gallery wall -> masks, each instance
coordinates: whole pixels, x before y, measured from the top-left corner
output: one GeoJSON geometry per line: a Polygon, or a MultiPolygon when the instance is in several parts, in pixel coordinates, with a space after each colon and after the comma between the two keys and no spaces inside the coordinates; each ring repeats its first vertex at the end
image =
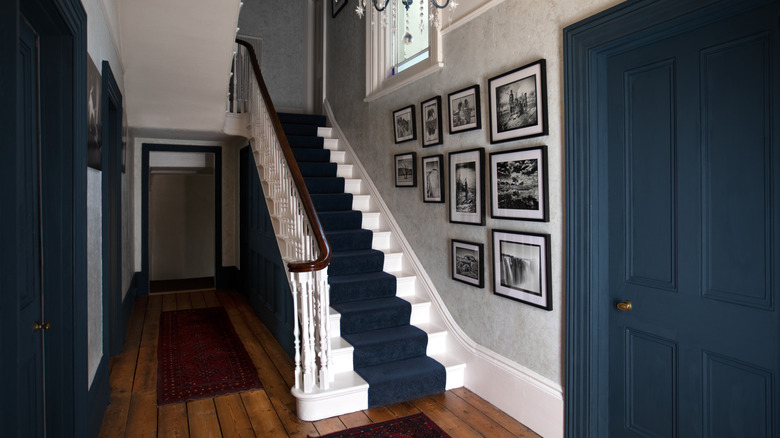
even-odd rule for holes
{"type": "Polygon", "coordinates": [[[365,18],[361,21],[349,7],[327,22],[327,97],[338,123],[377,187],[456,322],[474,341],[558,384],[563,384],[564,366],[564,303],[566,291],[564,281],[564,165],[562,28],[619,3],[615,0],[555,0],[542,2],[527,0],[496,1],[484,0],[461,0],[451,23],[445,14],[443,33],[444,68],[374,101],[365,102],[365,18]],[[393,169],[395,153],[417,152],[419,181],[419,158],[443,153],[447,170],[447,153],[484,147],[486,166],[489,153],[542,146],[547,146],[549,185],[549,221],[539,222],[490,218],[490,200],[486,204],[486,226],[450,223],[448,212],[452,194],[446,189],[444,204],[423,203],[421,188],[395,188],[393,169]],[[495,144],[490,143],[487,88],[489,79],[540,59],[546,60],[549,135],[495,144]],[[496,229],[549,235],[551,244],[551,278],[552,310],[548,311],[493,294],[491,231],[496,229]],[[443,103],[444,140],[442,145],[423,148],[419,135],[416,141],[394,144],[392,112],[409,105],[416,105],[419,130],[419,103],[438,95],[443,103]],[[485,244],[485,287],[480,289],[451,279],[450,240],[455,239],[485,244]],[[447,94],[476,84],[480,85],[482,129],[449,135],[447,127],[447,94]]]}

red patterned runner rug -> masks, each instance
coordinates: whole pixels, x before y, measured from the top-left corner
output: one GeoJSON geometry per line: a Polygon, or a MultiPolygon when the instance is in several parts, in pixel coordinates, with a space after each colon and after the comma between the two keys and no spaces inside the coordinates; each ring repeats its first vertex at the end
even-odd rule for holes
{"type": "Polygon", "coordinates": [[[261,387],[257,371],[236,332],[224,308],[220,307],[161,312],[158,345],[158,374],[157,389],[158,405],[182,402],[261,387]]]}
{"type": "Polygon", "coordinates": [[[345,430],[321,436],[320,438],[355,438],[359,437],[364,438],[451,438],[442,429],[423,413],[419,413],[413,415],[345,430]]]}

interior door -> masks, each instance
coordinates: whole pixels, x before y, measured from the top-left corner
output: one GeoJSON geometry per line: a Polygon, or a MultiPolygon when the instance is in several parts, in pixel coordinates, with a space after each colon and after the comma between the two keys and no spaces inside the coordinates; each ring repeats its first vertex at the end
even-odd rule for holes
{"type": "Polygon", "coordinates": [[[19,344],[19,402],[19,436],[39,437],[44,436],[44,369],[43,346],[44,338],[42,306],[41,213],[39,95],[39,53],[38,36],[27,20],[20,16],[18,80],[18,111],[20,123],[17,151],[19,175],[23,180],[17,186],[19,191],[16,211],[19,234],[18,282],[20,335],[19,344]]]}
{"type": "Polygon", "coordinates": [[[609,436],[698,437],[775,437],[780,425],[778,385],[780,374],[780,320],[778,316],[780,277],[780,165],[778,11],[774,5],[616,54],[607,61],[608,118],[607,175],[609,235],[609,436]]]}

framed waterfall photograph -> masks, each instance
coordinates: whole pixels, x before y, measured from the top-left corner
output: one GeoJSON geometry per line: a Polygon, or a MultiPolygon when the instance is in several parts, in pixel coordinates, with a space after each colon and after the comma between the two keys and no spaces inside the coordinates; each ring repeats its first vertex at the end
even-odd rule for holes
{"type": "Polygon", "coordinates": [[[443,144],[441,113],[441,97],[437,96],[425,101],[420,104],[421,112],[422,142],[423,147],[428,147],[443,144]]]}
{"type": "Polygon", "coordinates": [[[484,166],[484,148],[478,148],[469,150],[449,153],[449,187],[450,199],[449,212],[450,222],[474,225],[485,225],[483,172],[484,166]]]}
{"type": "Polygon", "coordinates": [[[488,86],[490,125],[490,143],[496,143],[548,134],[547,112],[545,59],[541,59],[532,63],[489,79],[488,86]]]}
{"type": "Polygon", "coordinates": [[[477,130],[481,128],[481,114],[479,84],[448,94],[449,118],[449,130],[450,134],[464,132],[472,130],[477,130]]]}
{"type": "Polygon", "coordinates": [[[489,168],[491,192],[491,218],[539,221],[548,221],[549,212],[548,201],[547,166],[547,149],[545,145],[533,148],[490,153],[489,168]]]}
{"type": "Polygon", "coordinates": [[[483,244],[468,242],[452,239],[451,244],[452,279],[458,281],[480,288],[484,288],[484,279],[483,244]]]}
{"type": "Polygon", "coordinates": [[[502,230],[492,230],[493,290],[494,294],[522,302],[529,305],[552,311],[552,304],[550,254],[550,236],[544,234],[526,233],[502,230]]]}
{"type": "Polygon", "coordinates": [[[443,155],[440,154],[432,156],[422,157],[421,161],[422,173],[422,181],[423,201],[427,203],[445,203],[444,186],[443,155]]]}
{"type": "Polygon", "coordinates": [[[394,164],[395,186],[398,187],[416,187],[417,183],[416,178],[416,153],[412,152],[408,153],[400,154],[395,155],[394,164]]]}
{"type": "Polygon", "coordinates": [[[408,141],[414,140],[417,138],[416,133],[415,105],[411,105],[397,110],[393,112],[394,140],[396,144],[408,141]]]}

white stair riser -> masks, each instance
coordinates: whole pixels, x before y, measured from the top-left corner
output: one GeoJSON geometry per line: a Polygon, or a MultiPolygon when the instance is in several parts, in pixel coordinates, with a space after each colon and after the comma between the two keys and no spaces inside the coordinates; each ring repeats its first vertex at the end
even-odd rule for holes
{"type": "Polygon", "coordinates": [[[338,141],[339,140],[335,139],[324,138],[324,143],[323,145],[325,149],[334,150],[338,150],[338,141]]]}
{"type": "Polygon", "coordinates": [[[333,128],[331,127],[318,127],[317,134],[318,137],[329,138],[333,137],[333,128]]]}
{"type": "Polygon", "coordinates": [[[373,234],[372,249],[379,250],[383,250],[390,249],[391,236],[391,232],[383,232],[375,231],[373,234]]]}
{"type": "Polygon", "coordinates": [[[352,178],[353,168],[353,166],[349,164],[339,164],[337,168],[337,177],[348,178],[352,178]]]}
{"type": "Polygon", "coordinates": [[[385,253],[384,267],[384,271],[389,273],[398,272],[402,271],[403,267],[403,253],[385,253]]]}
{"type": "Polygon", "coordinates": [[[371,207],[370,195],[353,194],[353,198],[352,209],[357,210],[362,212],[366,212],[370,211],[371,207]]]}

